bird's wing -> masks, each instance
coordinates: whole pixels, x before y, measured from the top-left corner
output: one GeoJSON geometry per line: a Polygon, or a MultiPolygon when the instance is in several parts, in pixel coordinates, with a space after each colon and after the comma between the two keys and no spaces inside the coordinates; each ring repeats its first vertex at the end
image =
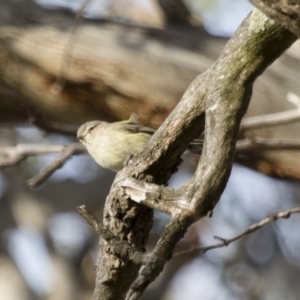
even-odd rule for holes
{"type": "Polygon", "coordinates": [[[144,126],[138,122],[138,118],[136,114],[134,113],[132,113],[129,119],[129,120],[118,122],[114,124],[120,128],[118,129],[123,130],[132,133],[141,133],[154,134],[155,130],[149,127],[145,126],[144,126]]]}

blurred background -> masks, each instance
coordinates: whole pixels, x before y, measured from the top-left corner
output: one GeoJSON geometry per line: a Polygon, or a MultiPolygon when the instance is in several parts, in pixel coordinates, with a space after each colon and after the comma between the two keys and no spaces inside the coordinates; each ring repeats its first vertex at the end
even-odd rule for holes
{"type": "MultiPolygon", "coordinates": [[[[4,16],[0,31],[0,50],[6,49],[6,62],[10,70],[6,70],[4,60],[0,60],[0,100],[2,107],[0,114],[0,149],[21,144],[55,145],[76,142],[76,138],[70,132],[84,121],[94,118],[111,120],[124,119],[127,112],[138,110],[144,123],[156,127],[179,99],[193,77],[212,63],[225,43],[252,8],[248,1],[216,0],[183,1],[186,11],[182,7],[178,10],[185,13],[173,20],[168,12],[168,1],[134,0],[93,0],[89,1],[65,0],[45,0],[27,1],[15,0],[10,2],[0,1],[0,14],[4,16]],[[180,39],[175,36],[169,53],[188,67],[184,69],[171,64],[166,67],[171,75],[180,69],[183,86],[176,96],[171,84],[161,83],[162,87],[151,85],[149,89],[159,98],[164,90],[174,96],[174,103],[166,102],[162,110],[149,95],[142,104],[132,97],[132,106],[124,108],[128,103],[116,97],[127,89],[128,96],[135,86],[115,89],[107,102],[102,107],[97,101],[89,102],[93,91],[99,92],[101,102],[109,83],[127,81],[129,74],[122,75],[122,68],[118,69],[118,55],[112,56],[106,61],[100,61],[100,69],[114,62],[119,77],[106,79],[89,89],[88,79],[94,75],[88,65],[82,78],[76,72],[68,73],[74,66],[65,65],[65,71],[55,67],[53,53],[46,46],[43,52],[39,49],[47,42],[60,51],[52,35],[38,36],[28,55],[26,51],[26,33],[19,31],[21,20],[18,15],[25,15],[32,9],[33,14],[25,19],[31,23],[25,27],[29,35],[39,26],[46,34],[49,24],[62,32],[66,32],[64,57],[58,64],[62,66],[76,44],[83,42],[72,33],[76,13],[80,10],[86,19],[85,24],[99,28],[99,35],[106,36],[102,28],[109,22],[125,27],[127,31],[152,28],[142,33],[151,37],[159,34],[163,30],[176,34],[180,30],[180,39]],[[40,75],[57,84],[57,80],[63,71],[66,79],[57,98],[57,91],[41,94],[41,87],[47,84],[31,74],[37,69],[40,75]],[[26,74],[21,65],[18,69],[11,58],[18,53],[18,63],[28,60],[31,64],[26,74]],[[71,96],[67,94],[71,84],[74,91],[81,101],[87,101],[74,108],[71,96]],[[205,45],[205,51],[196,46],[200,32],[212,43],[205,45]],[[181,48],[187,47],[195,48],[194,53],[182,57],[181,48]],[[5,48],[14,38],[25,41],[24,46],[16,42],[5,48]],[[42,102],[41,95],[50,101],[37,106],[37,101],[42,102]],[[39,9],[46,15],[42,21],[37,13],[39,9]],[[60,110],[67,96],[66,112],[60,110]],[[63,124],[57,129],[52,122],[63,124]],[[20,82],[16,78],[16,74],[21,76],[20,82]],[[139,107],[146,103],[144,111],[139,107]],[[14,21],[4,21],[10,17],[14,21]],[[193,58],[198,58],[195,66],[193,58]],[[14,76],[8,73],[13,69],[14,76]],[[93,107],[86,108],[87,103],[93,107]]],[[[92,299],[98,246],[97,236],[76,211],[76,206],[84,204],[101,219],[104,202],[115,174],[101,168],[87,155],[76,155],[69,160],[40,187],[32,191],[25,183],[56,158],[57,153],[30,157],[19,164],[2,170],[0,174],[0,299],[13,300],[72,300],[92,299]]],[[[300,215],[294,214],[289,219],[279,220],[224,248],[209,251],[204,254],[194,253],[173,258],[156,281],[148,288],[142,299],[203,299],[207,300],[248,299],[274,300],[278,299],[299,299],[300,289],[300,237],[298,230],[300,215]]],[[[277,157],[266,152],[246,159],[249,168],[235,163],[226,189],[211,219],[204,218],[192,226],[177,247],[179,251],[195,245],[205,246],[217,243],[213,235],[229,238],[271,214],[299,205],[299,195],[300,189],[297,157],[298,151],[279,153],[277,157]],[[260,172],[265,165],[272,177],[260,172]]],[[[283,96],[289,91],[297,92],[300,66],[299,60],[291,52],[269,73],[283,76],[268,77],[258,88],[257,101],[266,103],[267,110],[258,105],[250,107],[250,114],[273,112],[284,108],[269,104],[277,90],[269,91],[280,82],[280,91],[283,96]]],[[[186,158],[179,171],[172,177],[169,184],[174,188],[178,187],[194,173],[194,165],[186,158]]],[[[153,248],[169,218],[164,213],[155,212],[155,219],[148,246],[149,250],[153,248]]],[[[128,48],[145,47],[146,42],[140,38],[123,35],[123,39],[128,48]]],[[[147,64],[151,65],[158,56],[163,56],[164,49],[148,42],[156,56],[147,55],[147,64]]],[[[285,131],[280,128],[271,134],[268,130],[259,133],[263,136],[286,136],[285,131]]],[[[80,36],[96,34],[90,27],[80,36]]],[[[76,20],[75,25],[79,30],[83,21],[76,20]]],[[[102,45],[112,50],[115,43],[102,45]]],[[[100,55],[102,50],[101,46],[95,50],[100,55]]],[[[83,60],[78,60],[78,65],[85,65],[83,60]]],[[[285,130],[296,131],[287,125],[285,130]]],[[[143,63],[136,57],[137,65],[143,63]]],[[[80,50],[88,54],[89,49],[80,50]]],[[[0,162],[7,158],[2,155],[0,162]]],[[[127,59],[134,55],[129,53],[127,59]]]]}

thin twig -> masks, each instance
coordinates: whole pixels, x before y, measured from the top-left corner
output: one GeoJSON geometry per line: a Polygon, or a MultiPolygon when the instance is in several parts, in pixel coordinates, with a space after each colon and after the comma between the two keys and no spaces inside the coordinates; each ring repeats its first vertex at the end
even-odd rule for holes
{"type": "Polygon", "coordinates": [[[191,248],[181,251],[174,253],[173,257],[181,256],[182,255],[189,254],[196,251],[204,254],[206,251],[227,246],[231,243],[241,238],[242,237],[254,232],[255,231],[266,225],[279,219],[285,218],[289,218],[292,213],[299,213],[300,211],[300,206],[297,206],[297,207],[289,209],[288,210],[271,215],[257,223],[255,223],[250,226],[237,235],[229,239],[221,238],[223,237],[214,236],[215,239],[221,240],[221,242],[217,244],[203,247],[201,246],[192,246],[191,248]]]}
{"type": "Polygon", "coordinates": [[[278,126],[298,121],[300,121],[300,97],[290,91],[286,96],[286,100],[295,105],[297,107],[294,109],[277,113],[266,114],[258,116],[250,117],[243,119],[240,127],[240,134],[246,131],[260,128],[274,126],[278,126]]]}
{"type": "Polygon", "coordinates": [[[260,116],[249,117],[244,119],[243,120],[240,127],[240,132],[244,132],[248,130],[251,130],[265,127],[278,126],[298,121],[300,121],[300,110],[298,109],[292,109],[294,110],[290,110],[277,113],[260,115],[260,116]]]}
{"type": "Polygon", "coordinates": [[[102,238],[111,245],[112,245],[116,254],[125,259],[128,259],[128,257],[137,264],[141,264],[145,263],[146,257],[144,253],[135,249],[124,240],[122,240],[117,236],[116,236],[110,231],[102,225],[98,219],[87,209],[85,205],[81,205],[76,208],[79,213],[96,232],[102,238]]]}
{"type": "Polygon", "coordinates": [[[56,123],[44,119],[38,114],[32,112],[28,113],[29,117],[28,121],[32,124],[40,128],[47,133],[57,133],[69,136],[76,136],[77,131],[78,127],[64,124],[56,123]]]}
{"type": "Polygon", "coordinates": [[[300,148],[300,141],[289,139],[290,140],[284,139],[269,139],[253,137],[252,136],[250,137],[246,137],[248,138],[242,140],[238,140],[236,146],[236,154],[243,154],[249,152],[267,150],[299,150],[300,148]]]}
{"type": "Polygon", "coordinates": [[[64,164],[72,155],[82,153],[85,151],[84,147],[80,144],[75,143],[77,144],[71,144],[67,146],[62,150],[61,155],[60,157],[56,159],[49,165],[45,168],[38,174],[31,178],[31,179],[27,180],[27,184],[30,188],[34,189],[39,186],[54,173],[57,169],[61,168],[64,164]]]}
{"type": "MultiPolygon", "coordinates": [[[[16,165],[30,156],[34,156],[52,153],[61,153],[60,157],[54,161],[37,175],[27,181],[27,184],[33,189],[40,185],[58,169],[73,155],[84,153],[86,151],[82,144],[77,143],[66,145],[44,145],[24,144],[20,144],[14,147],[5,147],[0,150],[0,169],[4,169],[16,165]]],[[[237,142],[236,149],[236,154],[246,153],[250,151],[258,150],[296,150],[300,149],[300,141],[289,140],[269,139],[251,137],[237,142]]]]}
{"type": "Polygon", "coordinates": [[[290,102],[290,103],[294,105],[299,109],[300,109],[300,97],[294,93],[292,92],[288,92],[286,98],[286,100],[290,102]]]}
{"type": "Polygon", "coordinates": [[[75,143],[68,145],[52,145],[30,144],[19,144],[13,147],[4,147],[0,148],[0,170],[9,167],[13,166],[17,164],[27,158],[31,156],[36,156],[45,154],[56,153],[60,153],[64,151],[68,147],[74,147],[78,149],[78,152],[75,154],[78,154],[86,151],[84,147],[79,143],[75,143]]]}
{"type": "Polygon", "coordinates": [[[106,240],[113,238],[113,235],[109,230],[105,229],[98,219],[93,215],[93,213],[88,210],[85,205],[80,205],[82,206],[77,206],[76,209],[78,212],[87,222],[97,233],[100,236],[106,240]]]}
{"type": "Polygon", "coordinates": [[[62,61],[59,74],[56,79],[56,81],[53,86],[53,90],[56,95],[60,94],[64,86],[65,82],[64,71],[67,67],[69,63],[72,54],[73,46],[75,45],[77,37],[75,34],[75,31],[77,27],[82,19],[83,14],[87,6],[91,1],[92,0],[84,0],[81,5],[79,9],[77,10],[75,18],[72,26],[70,35],[64,50],[62,57],[62,61]]]}

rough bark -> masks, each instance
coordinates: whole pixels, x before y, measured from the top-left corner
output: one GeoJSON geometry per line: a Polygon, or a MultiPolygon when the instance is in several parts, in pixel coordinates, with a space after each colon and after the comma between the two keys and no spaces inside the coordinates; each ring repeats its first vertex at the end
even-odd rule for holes
{"type": "MultiPolygon", "coordinates": [[[[154,251],[140,261],[131,259],[127,252],[123,253],[114,247],[113,243],[100,239],[102,249],[97,268],[95,299],[123,299],[130,286],[127,299],[136,299],[156,277],[172,254],[174,247],[192,222],[205,215],[210,216],[226,184],[230,171],[240,121],[246,110],[252,91],[253,81],[296,39],[291,33],[256,11],[244,23],[222,53],[220,59],[209,69],[194,81],[175,110],[171,114],[144,151],[130,161],[128,167],[118,174],[105,207],[104,224],[109,231],[139,254],[144,251],[152,221],[152,210],[139,203],[134,203],[127,196],[140,203],[132,192],[139,187],[140,181],[144,181],[150,185],[141,184],[140,190],[152,199],[148,206],[172,213],[173,219],[164,232],[154,251]],[[205,123],[206,136],[203,154],[195,175],[188,184],[177,191],[170,190],[162,186],[174,171],[179,157],[192,139],[202,132],[205,123]],[[167,194],[173,201],[173,205],[161,205],[167,194]],[[138,179],[134,186],[127,179],[138,179]],[[146,265],[138,275],[143,260],[146,265]]],[[[62,25],[59,30],[47,27],[22,29],[3,27],[0,31],[0,75],[4,86],[1,90],[5,106],[12,115],[16,114],[18,120],[31,116],[37,120],[41,119],[46,125],[48,121],[67,124],[76,124],[83,121],[87,116],[109,120],[124,118],[134,110],[141,116],[141,121],[156,128],[177,103],[176,97],[182,93],[183,87],[208,61],[204,59],[198,63],[199,56],[186,48],[174,52],[177,37],[190,44],[190,39],[173,33],[127,26],[126,39],[124,28],[117,25],[106,24],[102,31],[89,25],[82,28],[68,59],[67,68],[63,70],[63,83],[61,91],[55,84],[61,69],[60,60],[64,55],[68,38],[62,25]],[[172,50],[163,40],[175,36],[172,50]],[[122,51],[115,53],[110,49],[119,45],[122,51]],[[187,60],[191,61],[189,67],[182,69],[187,60]],[[97,44],[102,44],[96,51],[90,50],[97,44]],[[156,49],[163,49],[164,55],[156,49]],[[145,73],[150,77],[145,81],[145,73]],[[10,99],[16,101],[12,106],[10,99]],[[96,35],[100,40],[94,41],[96,35]]],[[[205,43],[200,45],[196,40],[192,46],[196,49],[205,48],[205,43]]],[[[274,94],[279,90],[273,82],[274,94]]]]}
{"type": "Polygon", "coordinates": [[[282,0],[278,1],[266,0],[251,0],[251,2],[263,12],[270,17],[289,30],[297,36],[300,37],[300,14],[299,16],[300,8],[300,2],[296,0],[282,0]]]}
{"type": "Polygon", "coordinates": [[[112,232],[118,235],[140,250],[147,238],[147,230],[137,232],[135,224],[142,223],[147,229],[151,222],[149,209],[141,207],[141,203],[134,205],[128,200],[127,195],[140,202],[141,198],[135,199],[133,191],[137,186],[128,185],[128,178],[135,178],[149,183],[142,182],[140,190],[147,194],[153,194],[152,208],[164,210],[160,202],[168,201],[173,203],[172,220],[166,228],[154,250],[149,254],[143,270],[138,274],[138,265],[130,263],[125,256],[121,257],[113,253],[111,247],[101,240],[101,258],[98,264],[95,299],[120,299],[129,287],[131,281],[133,281],[126,298],[132,300],[138,298],[149,284],[158,276],[167,260],[171,257],[176,244],[192,222],[203,216],[211,216],[213,209],[225,187],[229,176],[234,155],[236,141],[241,120],[246,111],[252,92],[252,87],[256,78],[297,39],[294,35],[258,11],[254,11],[243,23],[227,45],[216,63],[192,83],[177,106],[158,130],[143,151],[130,160],[128,166],[118,173],[106,203],[104,223],[112,232]],[[205,138],[204,149],[194,177],[177,191],[155,186],[165,183],[174,169],[178,160],[190,141],[202,132],[205,121],[205,138]],[[133,226],[132,229],[126,227],[128,219],[133,226]],[[126,282],[119,280],[126,274],[126,282]],[[170,198],[164,199],[167,190],[170,198]],[[115,286],[121,287],[116,292],[115,286]],[[149,216],[147,224],[145,216],[149,216]]]}

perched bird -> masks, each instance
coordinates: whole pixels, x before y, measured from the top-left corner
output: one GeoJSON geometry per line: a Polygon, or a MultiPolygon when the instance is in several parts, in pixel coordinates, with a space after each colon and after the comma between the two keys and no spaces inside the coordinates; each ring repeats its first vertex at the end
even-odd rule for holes
{"type": "Polygon", "coordinates": [[[127,158],[139,152],[149,140],[155,131],[154,129],[144,126],[138,122],[137,114],[132,113],[129,120],[112,123],[109,123],[101,121],[90,121],[80,126],[77,132],[77,137],[97,163],[102,167],[116,172],[122,169],[127,158]]]}

